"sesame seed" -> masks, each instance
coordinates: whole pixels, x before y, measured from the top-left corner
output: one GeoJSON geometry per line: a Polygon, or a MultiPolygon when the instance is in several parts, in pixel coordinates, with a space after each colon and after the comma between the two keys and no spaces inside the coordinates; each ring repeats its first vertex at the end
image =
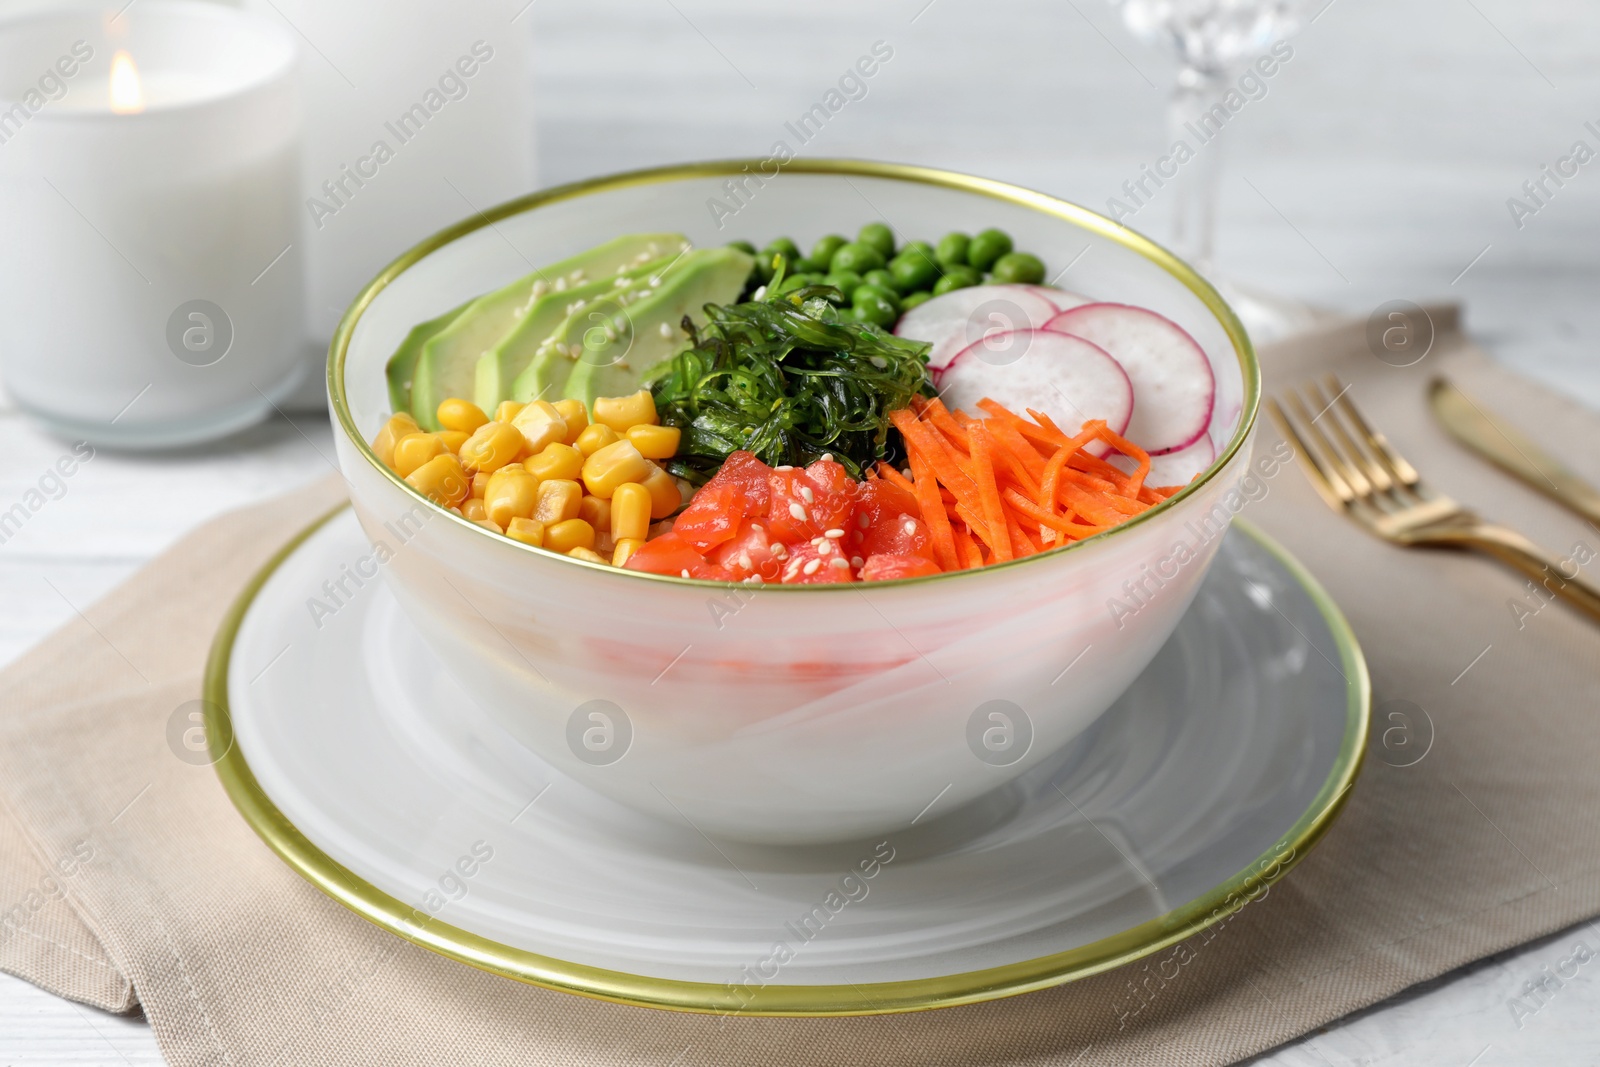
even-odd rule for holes
{"type": "Polygon", "coordinates": [[[824,453],[821,457],[821,461],[826,462],[834,462],[834,455],[831,453],[824,453]]]}
{"type": "Polygon", "coordinates": [[[914,521],[907,521],[903,527],[904,531],[909,535],[915,535],[917,532],[917,527],[914,521]]]}
{"type": "Polygon", "coordinates": [[[685,568],[680,572],[680,576],[684,578],[690,578],[690,574],[689,570],[685,568]]]}
{"type": "Polygon", "coordinates": [[[664,322],[659,325],[659,332],[664,339],[671,339],[672,335],[672,331],[671,327],[668,323],[664,322]]]}
{"type": "Polygon", "coordinates": [[[814,492],[810,487],[802,486],[800,489],[800,493],[808,505],[815,503],[814,492]]]}
{"type": "Polygon", "coordinates": [[[844,532],[842,529],[834,528],[825,531],[824,536],[831,539],[838,539],[844,537],[844,532]]]}
{"type": "Polygon", "coordinates": [[[850,565],[858,569],[864,565],[864,562],[860,556],[853,556],[850,561],[850,565]]]}
{"type": "Polygon", "coordinates": [[[744,552],[738,557],[738,562],[742,569],[749,570],[753,570],[753,563],[748,553],[744,552]]]}
{"type": "Polygon", "coordinates": [[[803,573],[808,576],[814,575],[820,568],[823,562],[819,559],[812,559],[805,564],[803,568],[803,573]]]}
{"type": "Polygon", "coordinates": [[[901,474],[908,480],[914,480],[914,476],[912,470],[908,467],[902,469],[901,474]]]}
{"type": "Polygon", "coordinates": [[[774,557],[778,559],[783,559],[787,557],[788,553],[786,546],[780,542],[771,546],[771,552],[774,557]]]}
{"type": "Polygon", "coordinates": [[[788,510],[792,517],[799,521],[805,522],[809,520],[809,516],[805,508],[797,502],[791,502],[788,510]]]}
{"type": "Polygon", "coordinates": [[[830,561],[830,565],[835,568],[843,570],[848,570],[851,565],[846,559],[839,557],[830,561]]]}
{"type": "Polygon", "coordinates": [[[817,549],[819,555],[824,556],[829,555],[832,551],[832,543],[826,540],[818,539],[813,543],[817,549]]]}
{"type": "Polygon", "coordinates": [[[752,574],[743,580],[744,584],[760,585],[764,584],[764,580],[760,574],[752,574]]]}
{"type": "Polygon", "coordinates": [[[777,471],[784,472],[791,471],[795,469],[792,465],[781,465],[774,468],[777,471]]]}
{"type": "Polygon", "coordinates": [[[857,524],[864,530],[870,527],[871,523],[870,516],[864,512],[858,515],[857,524]]]}

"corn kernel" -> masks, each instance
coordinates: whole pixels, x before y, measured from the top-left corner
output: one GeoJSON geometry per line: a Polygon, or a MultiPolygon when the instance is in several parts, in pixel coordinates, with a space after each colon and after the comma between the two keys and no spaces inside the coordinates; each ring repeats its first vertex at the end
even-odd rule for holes
{"type": "Polygon", "coordinates": [[[446,451],[458,454],[460,448],[470,437],[471,433],[451,430],[442,430],[433,434],[445,447],[446,451]]]}
{"type": "Polygon", "coordinates": [[[489,422],[477,429],[458,451],[463,464],[469,470],[492,472],[516,459],[524,448],[524,439],[514,425],[498,422],[489,422]]]}
{"type": "Polygon", "coordinates": [[[577,547],[570,550],[566,553],[569,557],[581,559],[597,563],[605,564],[609,561],[601,554],[593,550],[581,547],[577,547]]]}
{"type": "Polygon", "coordinates": [[[526,470],[542,479],[562,479],[575,480],[579,478],[584,460],[584,455],[571,445],[559,442],[548,445],[538,453],[527,458],[523,464],[526,470]]]}
{"type": "Polygon", "coordinates": [[[497,406],[494,416],[494,421],[511,423],[524,406],[521,402],[507,400],[502,402],[497,406]]]}
{"type": "Polygon", "coordinates": [[[614,443],[620,439],[619,435],[609,427],[598,423],[593,423],[584,429],[574,441],[574,445],[586,457],[606,446],[614,443]]]}
{"type": "Polygon", "coordinates": [[[680,444],[681,432],[679,428],[647,424],[639,424],[629,428],[625,436],[639,451],[645,458],[653,460],[670,459],[675,455],[680,444]]]}
{"type": "Polygon", "coordinates": [[[647,536],[653,502],[648,489],[643,484],[630,483],[617,487],[611,499],[610,532],[617,541],[628,540],[643,540],[647,536]]]}
{"type": "Polygon", "coordinates": [[[396,442],[393,449],[393,468],[402,478],[406,477],[434,457],[444,454],[448,451],[435,434],[419,432],[407,435],[396,442]]]}
{"type": "Polygon", "coordinates": [[[570,444],[574,443],[577,437],[589,424],[587,411],[582,401],[574,399],[556,401],[553,405],[563,417],[567,426],[567,434],[564,443],[570,444]]]}
{"type": "Polygon", "coordinates": [[[420,432],[420,427],[411,414],[402,412],[390,417],[373,440],[372,449],[382,463],[388,466],[393,466],[393,452],[396,442],[407,435],[420,432]]]}
{"type": "Polygon", "coordinates": [[[651,463],[651,471],[640,483],[649,493],[652,501],[650,516],[652,520],[663,519],[676,511],[682,502],[683,495],[675,479],[663,469],[651,463]]]}
{"type": "Polygon", "coordinates": [[[496,534],[502,534],[504,531],[499,525],[488,519],[476,520],[476,524],[496,534]]]}
{"type": "Polygon", "coordinates": [[[512,425],[518,429],[526,440],[525,454],[536,454],[552,443],[565,442],[567,429],[565,420],[557,409],[548,401],[536,400],[524,406],[514,419],[512,425]]]}
{"type": "Polygon", "coordinates": [[[504,532],[508,537],[519,542],[536,547],[542,547],[546,528],[544,523],[532,519],[519,517],[511,519],[504,532]]]}
{"type": "Polygon", "coordinates": [[[594,527],[581,518],[575,518],[546,526],[544,547],[552,551],[567,552],[579,548],[592,550],[595,539],[594,527]]]}
{"type": "Polygon", "coordinates": [[[485,501],[477,498],[472,498],[465,501],[460,507],[461,515],[470,521],[478,522],[488,518],[485,501]]]}
{"type": "Polygon", "coordinates": [[[612,566],[623,567],[627,561],[644,543],[644,539],[622,538],[617,540],[611,559],[612,566]]]}
{"type": "Polygon", "coordinates": [[[594,550],[603,557],[609,559],[615,549],[615,540],[606,529],[598,529],[594,550]]]}
{"type": "Polygon", "coordinates": [[[621,397],[597,398],[594,402],[595,423],[605,424],[620,434],[637,425],[656,423],[659,419],[651,393],[644,388],[633,394],[621,397]]]}
{"type": "Polygon", "coordinates": [[[485,496],[489,480],[491,476],[488,472],[478,471],[472,475],[471,497],[481,499],[485,496]]]}
{"type": "Polygon", "coordinates": [[[576,480],[553,479],[539,483],[533,517],[548,526],[561,522],[577,518],[583,494],[582,486],[576,480]]]}
{"type": "Polygon", "coordinates": [[[487,517],[503,527],[516,517],[531,518],[536,502],[539,479],[520,466],[512,465],[500,469],[490,477],[483,502],[487,511],[487,517]]]}
{"type": "Polygon", "coordinates": [[[609,530],[611,522],[612,504],[610,500],[588,494],[581,500],[578,517],[588,522],[597,532],[609,530]]]}
{"type": "Polygon", "coordinates": [[[465,399],[452,397],[441,401],[435,413],[440,425],[446,430],[457,431],[470,434],[489,421],[487,415],[475,404],[465,399]]]}
{"type": "Polygon", "coordinates": [[[593,453],[585,460],[582,473],[584,484],[590,493],[608,499],[619,485],[641,481],[650,474],[650,464],[631,443],[625,440],[619,440],[593,453]]]}
{"type": "Polygon", "coordinates": [[[437,503],[449,506],[459,505],[469,497],[470,482],[458,457],[450,454],[442,454],[430,459],[406,477],[407,483],[437,503]]]}

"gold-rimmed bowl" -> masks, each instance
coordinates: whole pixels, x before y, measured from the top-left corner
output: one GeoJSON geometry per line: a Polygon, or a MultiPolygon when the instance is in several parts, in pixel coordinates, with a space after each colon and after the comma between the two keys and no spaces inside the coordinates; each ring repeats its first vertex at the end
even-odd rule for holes
{"type": "Polygon", "coordinates": [[[924,168],[849,160],[734,160],[639,171],[559,187],[484,211],[428,239],[390,265],[351,304],[332,345],[328,379],[339,459],[357,515],[375,547],[365,570],[381,570],[401,606],[464,687],[517,739],[559,769],[615,800],[712,835],[778,844],[861,838],[955,809],[1057,753],[1100,715],[1159,650],[1192,598],[1232,515],[1240,509],[1260,388],[1255,356],[1239,321],[1203,278],[1158,245],[1087,209],[1005,183],[924,168]],[[410,327],[531,270],[626,232],[681,231],[700,245],[791,236],[801,243],[884,220],[906,239],[1000,226],[1063,275],[1058,284],[1094,298],[1149,307],[1184,326],[1208,354],[1218,383],[1211,433],[1218,457],[1185,491],[1112,531],[1065,548],[982,570],[864,586],[744,586],[626,572],[519,545],[433,506],[378,461],[368,444],[390,411],[383,367],[410,327]]]}

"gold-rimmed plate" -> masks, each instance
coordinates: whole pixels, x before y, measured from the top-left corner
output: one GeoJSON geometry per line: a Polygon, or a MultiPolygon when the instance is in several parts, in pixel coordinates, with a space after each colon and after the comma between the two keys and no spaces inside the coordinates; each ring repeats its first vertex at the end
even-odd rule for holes
{"type": "Polygon", "coordinates": [[[1336,606],[1291,557],[1250,527],[1238,524],[1173,638],[1098,725],[1065,752],[964,809],[909,812],[904,829],[859,842],[788,850],[722,842],[624,809],[560,775],[504,735],[458,688],[391,599],[373,549],[348,511],[338,511],[288,544],[239,597],[214,645],[205,684],[219,776],[247,822],[298,872],[342,904],[387,930],[454,959],[523,982],[624,1003],[689,1011],[805,1016],[907,1011],[969,1003],[1035,990],[1112,968],[1160,950],[1260,897],[1314,845],[1339,811],[1360,768],[1371,698],[1362,654],[1336,606]]]}

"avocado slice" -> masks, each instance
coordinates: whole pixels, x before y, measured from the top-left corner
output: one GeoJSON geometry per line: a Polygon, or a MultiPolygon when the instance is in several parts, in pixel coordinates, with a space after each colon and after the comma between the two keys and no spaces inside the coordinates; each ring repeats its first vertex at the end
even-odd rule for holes
{"type": "Polygon", "coordinates": [[[574,286],[562,292],[549,292],[538,298],[511,331],[477,361],[475,372],[474,400],[485,412],[507,399],[525,403],[535,399],[559,399],[571,362],[556,354],[552,337],[572,313],[601,297],[626,292],[631,285],[668,266],[686,251],[686,247],[616,276],[574,286]],[[530,372],[525,381],[521,376],[537,361],[544,365],[541,371],[530,372]],[[548,370],[559,370],[557,378],[550,378],[548,370]],[[542,353],[555,359],[537,359],[542,353]]]}
{"type": "Polygon", "coordinates": [[[443,314],[413,327],[386,365],[386,374],[392,412],[410,411],[414,373],[424,345],[445,328],[473,302],[469,301],[443,314]]]}
{"type": "Polygon", "coordinates": [[[538,298],[550,291],[562,292],[573,286],[600,279],[609,279],[623,271],[641,266],[689,243],[679,234],[628,234],[557,263],[539,269],[498,290],[479,297],[443,329],[423,343],[412,377],[411,412],[424,430],[439,430],[436,414],[438,403],[449,397],[469,397],[475,393],[476,364],[481,356],[507,335],[538,298]]]}
{"type": "Polygon", "coordinates": [[[754,258],[736,247],[724,246],[687,253],[665,274],[660,285],[641,298],[612,309],[595,307],[580,310],[581,322],[568,321],[563,328],[577,337],[580,347],[565,387],[565,396],[591,406],[596,397],[626,395],[637,391],[645,374],[690,345],[680,324],[684,316],[703,321],[705,303],[727,304],[737,300],[754,265],[754,258]]]}

